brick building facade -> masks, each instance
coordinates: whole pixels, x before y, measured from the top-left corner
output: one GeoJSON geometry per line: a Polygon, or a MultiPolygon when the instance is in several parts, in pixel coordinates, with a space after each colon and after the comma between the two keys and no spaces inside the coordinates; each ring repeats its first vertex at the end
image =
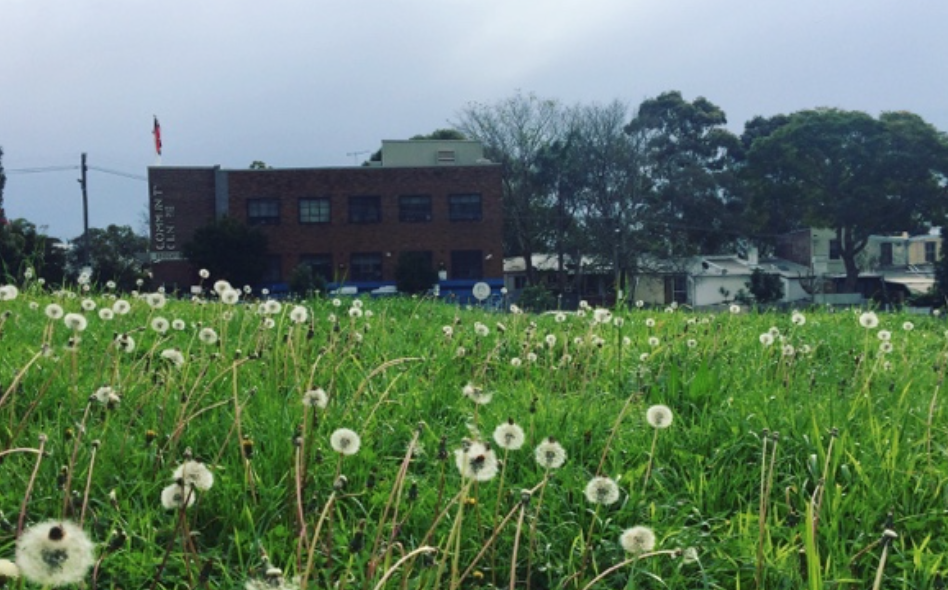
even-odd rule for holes
{"type": "Polygon", "coordinates": [[[297,266],[304,263],[332,284],[354,286],[364,290],[394,284],[396,263],[402,253],[414,253],[430,263],[446,281],[502,280],[503,273],[502,231],[503,226],[501,168],[483,159],[483,150],[476,141],[427,141],[383,142],[382,161],[369,166],[331,168],[226,170],[219,167],[155,167],[149,168],[151,243],[154,276],[158,282],[184,290],[197,281],[196,272],[182,257],[181,249],[199,227],[226,215],[260,228],[268,236],[271,264],[265,284],[283,284],[297,266]]]}

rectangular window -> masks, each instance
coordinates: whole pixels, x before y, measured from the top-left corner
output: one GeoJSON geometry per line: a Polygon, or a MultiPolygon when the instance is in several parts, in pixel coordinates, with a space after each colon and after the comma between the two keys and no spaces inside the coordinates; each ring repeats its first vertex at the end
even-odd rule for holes
{"type": "Polygon", "coordinates": [[[381,198],[378,196],[354,196],[349,198],[349,223],[358,224],[380,223],[381,219],[381,198]]]}
{"type": "Polygon", "coordinates": [[[479,250],[456,250],[451,252],[451,279],[481,279],[483,274],[483,253],[479,250]]]}
{"type": "Polygon", "coordinates": [[[349,279],[353,281],[378,281],[382,280],[382,253],[352,253],[350,260],[350,266],[349,279]]]}
{"type": "Polygon", "coordinates": [[[892,243],[885,242],[880,244],[880,264],[884,266],[891,266],[893,263],[893,247],[892,243]]]}
{"type": "Polygon", "coordinates": [[[330,198],[303,198],[299,200],[299,222],[302,224],[309,224],[330,223],[331,217],[330,198]]]}
{"type": "Polygon", "coordinates": [[[925,263],[932,263],[936,262],[937,254],[937,242],[925,242],[925,263]]]}
{"type": "Polygon", "coordinates": [[[449,196],[449,219],[452,221],[480,221],[482,218],[482,206],[480,194],[458,194],[449,196]]]}
{"type": "Polygon", "coordinates": [[[455,150],[437,150],[437,160],[439,164],[451,164],[456,161],[455,150]]]}
{"type": "Polygon", "coordinates": [[[840,241],[836,239],[830,239],[829,242],[829,260],[839,260],[841,257],[840,241]]]}
{"type": "Polygon", "coordinates": [[[431,197],[427,195],[404,195],[399,197],[399,221],[412,223],[417,222],[430,222],[432,218],[432,204],[431,197]]]}
{"type": "Polygon", "coordinates": [[[319,253],[317,254],[302,254],[299,260],[299,264],[309,266],[313,273],[314,277],[320,277],[327,283],[334,281],[332,262],[332,255],[328,253],[319,253]]]}
{"type": "Polygon", "coordinates": [[[247,199],[247,217],[248,225],[275,225],[280,223],[280,203],[278,199],[266,198],[247,199]]]}

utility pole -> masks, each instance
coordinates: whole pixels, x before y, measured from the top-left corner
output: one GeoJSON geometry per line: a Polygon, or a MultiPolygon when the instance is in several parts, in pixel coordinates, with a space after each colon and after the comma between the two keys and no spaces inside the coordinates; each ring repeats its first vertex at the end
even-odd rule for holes
{"type": "Polygon", "coordinates": [[[83,256],[85,264],[88,265],[89,263],[90,250],[88,242],[88,232],[89,228],[88,209],[87,178],[87,157],[86,153],[81,153],[81,179],[79,180],[82,192],[83,218],[83,236],[84,254],[83,256]]]}

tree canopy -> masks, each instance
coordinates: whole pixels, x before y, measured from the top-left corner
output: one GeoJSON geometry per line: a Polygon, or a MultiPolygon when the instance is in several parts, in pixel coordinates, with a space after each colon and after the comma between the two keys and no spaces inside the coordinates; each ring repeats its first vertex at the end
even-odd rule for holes
{"type": "Polygon", "coordinates": [[[73,246],[67,253],[67,265],[70,275],[77,276],[87,264],[91,271],[91,280],[100,285],[112,280],[119,290],[130,291],[136,289],[138,280],[148,278],[144,266],[149,244],[148,238],[137,234],[130,226],[113,224],[104,228],[90,228],[87,234],[71,240],[73,246]]]}
{"type": "Polygon", "coordinates": [[[752,206],[758,226],[772,232],[807,226],[830,228],[836,231],[841,257],[845,265],[847,290],[854,289],[858,275],[857,257],[865,248],[871,234],[887,234],[940,224],[945,214],[946,180],[948,176],[948,138],[916,115],[904,112],[884,113],[877,119],[865,113],[826,108],[802,111],[770,120],[754,120],[748,129],[746,179],[752,195],[752,206]]]}

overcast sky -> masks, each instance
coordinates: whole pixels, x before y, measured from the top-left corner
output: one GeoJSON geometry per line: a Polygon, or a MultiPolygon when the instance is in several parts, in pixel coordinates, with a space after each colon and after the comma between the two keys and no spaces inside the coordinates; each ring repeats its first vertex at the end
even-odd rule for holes
{"type": "MultiPolygon", "coordinates": [[[[162,165],[218,165],[243,169],[256,159],[278,167],[351,165],[379,147],[382,139],[401,139],[447,126],[469,102],[492,103],[521,91],[568,104],[622,101],[634,106],[667,90],[680,90],[688,101],[702,95],[725,110],[732,130],[739,133],[747,119],[827,105],[877,115],[888,110],[912,110],[943,131],[948,130],[948,8],[946,0],[754,0],[61,0],[0,0],[0,145],[8,178],[4,197],[9,218],[25,217],[59,238],[72,238],[82,233],[79,169],[27,174],[16,170],[78,165],[84,151],[90,165],[143,178],[156,162],[151,134],[153,114],[161,121],[164,144],[162,165]]],[[[94,228],[114,223],[140,227],[147,200],[147,182],[92,169],[89,173],[90,223],[94,228]]]]}

